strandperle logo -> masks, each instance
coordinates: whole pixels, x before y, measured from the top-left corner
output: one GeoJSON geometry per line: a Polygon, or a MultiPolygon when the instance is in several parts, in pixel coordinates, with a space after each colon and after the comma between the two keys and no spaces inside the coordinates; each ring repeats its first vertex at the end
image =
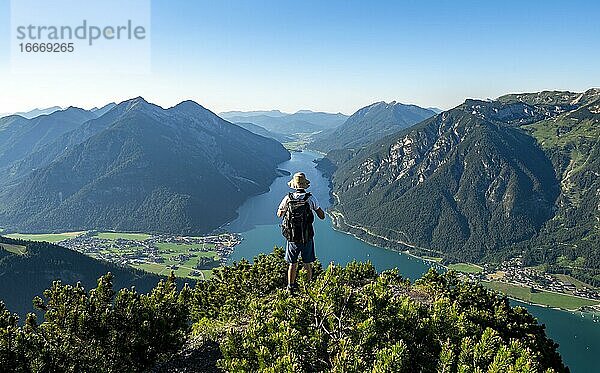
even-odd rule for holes
{"type": "Polygon", "coordinates": [[[81,25],[75,27],[71,26],[23,25],[16,27],[17,40],[28,41],[53,41],[60,42],[76,40],[86,40],[91,47],[95,41],[100,39],[111,40],[144,40],[146,37],[146,28],[142,26],[135,26],[132,20],[128,20],[127,25],[107,26],[103,26],[89,25],[88,20],[83,20],[81,25]]]}
{"type": "Polygon", "coordinates": [[[144,74],[150,72],[151,48],[151,0],[87,0],[83,1],[65,0],[11,0],[11,70],[15,73],[44,73],[53,74],[60,73],[71,74],[90,73],[94,74],[109,73],[129,73],[144,74]]]}

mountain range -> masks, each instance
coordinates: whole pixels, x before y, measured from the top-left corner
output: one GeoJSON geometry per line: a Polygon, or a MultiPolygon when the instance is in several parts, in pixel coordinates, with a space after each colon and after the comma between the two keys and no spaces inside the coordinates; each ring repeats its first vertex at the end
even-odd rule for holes
{"type": "Polygon", "coordinates": [[[0,127],[0,168],[3,178],[0,196],[0,227],[25,232],[37,232],[94,229],[196,234],[213,230],[234,217],[237,207],[250,196],[264,192],[278,174],[276,165],[289,158],[289,153],[277,141],[260,136],[228,122],[193,101],[185,101],[167,110],[138,98],[105,108],[89,111],[73,108],[29,120],[18,117],[3,118],[0,127]]]}
{"type": "Polygon", "coordinates": [[[16,115],[0,118],[0,168],[3,168],[24,157],[29,153],[37,151],[47,144],[55,140],[66,133],[75,130],[83,123],[91,119],[98,118],[96,114],[79,108],[71,107],[67,109],[58,111],[48,115],[41,115],[35,118],[29,119],[16,115]]]}
{"type": "Polygon", "coordinates": [[[251,123],[259,126],[273,133],[287,135],[292,135],[300,133],[310,133],[319,132],[325,130],[330,130],[342,124],[347,119],[346,115],[339,113],[335,114],[320,112],[315,112],[307,110],[302,110],[292,114],[283,113],[277,110],[271,111],[259,111],[243,112],[237,111],[220,113],[221,117],[234,123],[251,123]]]}
{"type": "Polygon", "coordinates": [[[41,108],[34,109],[26,112],[8,113],[0,113],[0,118],[7,116],[14,115],[20,116],[26,118],[26,119],[30,119],[43,115],[51,114],[56,111],[63,110],[61,107],[57,106],[53,106],[53,107],[44,108],[40,109],[41,108]]]}
{"type": "Polygon", "coordinates": [[[600,131],[600,89],[591,89],[583,93],[553,92],[507,95],[491,101],[469,100],[458,106],[360,149],[347,148],[331,152],[318,166],[332,178],[334,201],[332,212],[338,226],[376,243],[411,249],[424,254],[442,256],[451,261],[493,261],[502,257],[523,255],[528,263],[548,263],[576,269],[600,268],[599,232],[600,208],[600,165],[598,158],[600,131]]]}
{"type": "Polygon", "coordinates": [[[285,135],[280,133],[272,132],[260,126],[250,122],[236,122],[235,124],[251,132],[265,137],[274,139],[281,143],[289,142],[294,141],[294,137],[291,135],[285,135]]]}
{"type": "Polygon", "coordinates": [[[256,110],[252,111],[232,111],[222,112],[218,115],[225,119],[227,118],[244,117],[246,118],[260,116],[279,117],[283,117],[291,115],[290,113],[286,113],[279,110],[256,110]]]}
{"type": "Polygon", "coordinates": [[[335,149],[357,149],[382,138],[388,135],[410,126],[435,115],[434,111],[413,105],[405,105],[394,101],[390,103],[382,102],[374,103],[359,110],[351,116],[340,126],[330,131],[324,131],[315,137],[314,141],[310,145],[311,148],[325,152],[335,149]]]}

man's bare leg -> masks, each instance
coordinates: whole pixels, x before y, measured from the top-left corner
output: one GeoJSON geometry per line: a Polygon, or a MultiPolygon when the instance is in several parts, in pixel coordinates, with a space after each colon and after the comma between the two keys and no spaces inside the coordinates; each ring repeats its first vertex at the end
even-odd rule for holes
{"type": "Polygon", "coordinates": [[[290,263],[288,269],[288,285],[295,284],[296,282],[297,270],[298,264],[296,263],[290,263]]]}
{"type": "Polygon", "coordinates": [[[303,263],[303,266],[304,268],[307,272],[307,282],[310,282],[312,279],[312,272],[313,274],[312,267],[312,263],[303,263]]]}

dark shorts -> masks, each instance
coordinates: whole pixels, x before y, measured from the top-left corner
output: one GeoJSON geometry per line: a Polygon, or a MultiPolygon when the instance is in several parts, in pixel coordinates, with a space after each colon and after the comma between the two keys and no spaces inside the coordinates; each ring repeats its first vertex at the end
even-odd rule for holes
{"type": "Polygon", "coordinates": [[[298,262],[298,257],[301,256],[303,263],[311,263],[316,260],[314,248],[314,240],[312,239],[304,244],[300,243],[287,242],[285,254],[285,259],[287,263],[293,264],[298,262]]]}

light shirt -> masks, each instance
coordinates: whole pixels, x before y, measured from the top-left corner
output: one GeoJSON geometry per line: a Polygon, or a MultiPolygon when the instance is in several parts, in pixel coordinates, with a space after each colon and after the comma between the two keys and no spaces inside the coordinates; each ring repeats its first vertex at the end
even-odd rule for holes
{"type": "MultiPolygon", "coordinates": [[[[311,194],[307,201],[309,203],[311,210],[317,211],[320,207],[319,203],[315,196],[311,194]]],[[[288,193],[282,200],[277,211],[282,215],[287,209],[287,205],[290,199],[288,193]]],[[[295,200],[302,200],[307,192],[303,190],[298,190],[292,193],[295,200]]]]}

